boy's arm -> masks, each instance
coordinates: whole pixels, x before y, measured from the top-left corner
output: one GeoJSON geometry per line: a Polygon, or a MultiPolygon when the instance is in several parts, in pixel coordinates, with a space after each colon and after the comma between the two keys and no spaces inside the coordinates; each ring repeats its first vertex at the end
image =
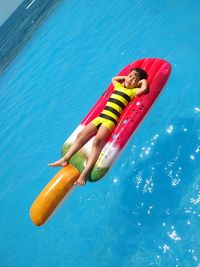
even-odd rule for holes
{"type": "Polygon", "coordinates": [[[139,83],[140,87],[136,89],[138,89],[137,92],[136,96],[139,96],[144,94],[148,92],[148,83],[146,79],[143,79],[142,81],[141,79],[139,83]]]}
{"type": "Polygon", "coordinates": [[[113,86],[115,86],[117,82],[121,82],[120,83],[124,81],[126,77],[127,76],[116,76],[112,78],[112,82],[113,86]]]}

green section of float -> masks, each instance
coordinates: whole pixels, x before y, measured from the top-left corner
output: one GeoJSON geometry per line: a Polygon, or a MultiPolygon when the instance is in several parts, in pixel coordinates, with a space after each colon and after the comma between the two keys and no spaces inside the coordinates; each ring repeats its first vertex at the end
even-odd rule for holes
{"type": "MultiPolygon", "coordinates": [[[[87,160],[87,158],[83,152],[79,151],[74,155],[73,155],[69,161],[69,163],[77,169],[80,173],[83,171],[85,164],[87,160]]],[[[101,168],[95,165],[91,172],[89,177],[88,180],[92,182],[95,182],[101,179],[106,174],[109,169],[110,168],[101,168]]],[[[71,146],[71,144],[68,144],[66,143],[62,146],[61,155],[62,153],[62,157],[67,153],[71,146]]]]}
{"type": "Polygon", "coordinates": [[[99,180],[108,172],[109,168],[102,168],[94,166],[94,167],[90,175],[89,180],[89,181],[94,182],[98,181],[99,180]]]}
{"type": "MultiPolygon", "coordinates": [[[[73,155],[69,161],[69,163],[75,167],[80,173],[82,172],[84,168],[84,164],[85,158],[84,154],[80,152],[78,152],[74,155],[73,155]]],[[[62,157],[67,153],[71,146],[70,144],[64,144],[61,151],[62,157]]]]}

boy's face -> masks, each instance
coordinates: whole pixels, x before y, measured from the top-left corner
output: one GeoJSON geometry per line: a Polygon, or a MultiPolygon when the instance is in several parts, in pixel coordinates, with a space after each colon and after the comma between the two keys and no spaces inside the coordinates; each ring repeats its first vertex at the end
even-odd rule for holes
{"type": "Polygon", "coordinates": [[[136,87],[139,81],[138,74],[136,70],[132,70],[126,77],[125,79],[125,83],[124,84],[126,88],[132,88],[136,87]]]}

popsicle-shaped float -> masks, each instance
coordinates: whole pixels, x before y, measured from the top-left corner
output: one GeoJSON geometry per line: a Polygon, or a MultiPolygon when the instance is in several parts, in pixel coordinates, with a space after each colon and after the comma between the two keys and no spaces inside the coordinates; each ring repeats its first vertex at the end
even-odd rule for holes
{"type": "MultiPolygon", "coordinates": [[[[130,102],[121,115],[118,122],[109,138],[106,142],[98,159],[89,176],[89,181],[95,182],[104,177],[129,139],[133,134],[140,123],[148,112],[150,108],[157,98],[169,77],[171,70],[171,65],[167,61],[157,58],[145,58],[134,62],[125,67],[118,75],[125,76],[134,68],[142,68],[147,72],[148,76],[149,91],[145,94],[135,98],[130,102]]],[[[30,210],[30,216],[34,224],[38,226],[43,224],[50,216],[56,208],[68,194],[74,186],[74,183],[78,178],[84,167],[91,152],[93,137],[71,158],[68,165],[60,170],[41,192],[34,202],[30,210]]],[[[75,140],[79,132],[103,111],[106,104],[114,89],[113,85],[111,83],[106,90],[80,124],[65,142],[62,147],[62,156],[64,156],[75,140]]]]}

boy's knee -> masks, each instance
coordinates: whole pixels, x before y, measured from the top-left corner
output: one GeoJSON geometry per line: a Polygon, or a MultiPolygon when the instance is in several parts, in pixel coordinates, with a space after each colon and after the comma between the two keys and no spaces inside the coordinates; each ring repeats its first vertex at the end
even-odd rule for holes
{"type": "Polygon", "coordinates": [[[76,139],[81,139],[82,135],[81,131],[80,134],[79,132],[76,139]]]}
{"type": "Polygon", "coordinates": [[[103,142],[104,141],[99,138],[95,138],[93,144],[93,146],[97,147],[102,146],[103,142]]]}
{"type": "Polygon", "coordinates": [[[80,132],[77,136],[76,140],[80,143],[84,143],[84,135],[80,132]]]}

